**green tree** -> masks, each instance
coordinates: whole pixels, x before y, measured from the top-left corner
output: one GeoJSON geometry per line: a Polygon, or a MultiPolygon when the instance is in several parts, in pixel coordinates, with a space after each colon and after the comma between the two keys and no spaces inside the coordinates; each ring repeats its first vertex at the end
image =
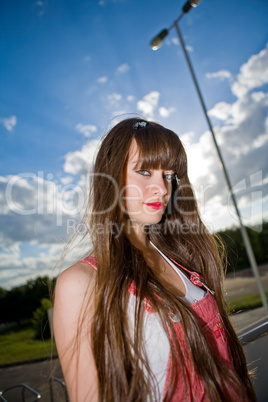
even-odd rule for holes
{"type": "MultiPolygon", "coordinates": [[[[240,228],[235,227],[224,230],[217,233],[222,239],[224,242],[226,247],[228,260],[228,271],[238,270],[246,268],[250,266],[245,246],[243,242],[241,233],[240,228]]],[[[249,238],[253,249],[257,264],[265,264],[268,260],[268,222],[263,222],[261,233],[253,229],[255,228],[247,228],[249,238]]]]}
{"type": "Polygon", "coordinates": [[[23,302],[23,289],[19,287],[15,287],[6,293],[5,297],[2,299],[4,306],[3,311],[1,311],[2,320],[0,321],[5,322],[11,322],[16,321],[19,326],[23,317],[23,311],[24,307],[23,302]]]}
{"type": "Polygon", "coordinates": [[[46,339],[50,337],[50,329],[48,319],[48,311],[52,306],[52,304],[50,300],[46,298],[42,298],[44,299],[41,299],[41,306],[36,309],[33,314],[32,323],[35,330],[35,337],[38,339],[46,339]]]}
{"type": "Polygon", "coordinates": [[[15,321],[19,324],[21,320],[27,319],[31,319],[34,311],[40,306],[41,299],[45,298],[49,298],[53,291],[55,280],[45,276],[43,277],[38,277],[34,279],[28,280],[26,284],[22,286],[7,290],[0,288],[0,323],[15,321]]]}

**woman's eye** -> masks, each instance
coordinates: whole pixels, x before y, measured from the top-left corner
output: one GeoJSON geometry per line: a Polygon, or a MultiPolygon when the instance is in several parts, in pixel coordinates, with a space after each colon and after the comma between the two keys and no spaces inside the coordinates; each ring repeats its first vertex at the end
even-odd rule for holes
{"type": "Polygon", "coordinates": [[[139,170],[136,172],[144,176],[150,176],[150,172],[147,170],[139,170]]]}
{"type": "Polygon", "coordinates": [[[174,179],[174,174],[172,173],[168,174],[164,174],[164,176],[163,176],[166,180],[171,181],[174,179]]]}

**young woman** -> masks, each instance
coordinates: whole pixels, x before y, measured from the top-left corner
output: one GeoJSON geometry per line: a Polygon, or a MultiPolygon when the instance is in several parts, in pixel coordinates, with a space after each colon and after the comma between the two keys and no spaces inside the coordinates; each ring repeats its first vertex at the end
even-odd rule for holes
{"type": "Polygon", "coordinates": [[[228,317],[222,291],[223,269],[216,242],[201,221],[191,186],[187,174],[187,160],[183,146],[175,133],[155,123],[133,118],[119,122],[104,138],[95,162],[87,217],[92,246],[85,258],[63,272],[57,280],[54,307],[54,331],[59,355],[71,401],[252,401],[256,400],[253,388],[250,381],[242,348],[228,317]]]}

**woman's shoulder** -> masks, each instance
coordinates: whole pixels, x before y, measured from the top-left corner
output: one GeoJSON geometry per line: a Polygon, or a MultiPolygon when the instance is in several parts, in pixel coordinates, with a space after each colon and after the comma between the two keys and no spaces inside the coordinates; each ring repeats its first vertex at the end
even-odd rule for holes
{"type": "Polygon", "coordinates": [[[93,268],[91,269],[88,264],[79,261],[62,272],[57,278],[55,292],[54,294],[53,323],[56,335],[61,334],[62,330],[67,330],[71,333],[70,328],[76,328],[78,318],[87,300],[89,301],[88,307],[94,304],[94,295],[97,272],[93,268]]]}
{"type": "MultiPolygon", "coordinates": [[[[89,347],[90,343],[90,331],[92,319],[95,311],[94,304],[95,300],[94,296],[96,279],[97,272],[85,262],[79,261],[62,272],[57,279],[54,299],[53,316],[53,329],[61,364],[63,370],[71,400],[77,401],[84,400],[88,400],[85,395],[96,392],[97,377],[94,360],[89,347]],[[77,346],[79,341],[79,348],[77,346]]],[[[89,399],[96,401],[97,397],[89,399]]]]}
{"type": "Polygon", "coordinates": [[[56,292],[64,293],[74,297],[78,295],[82,295],[90,289],[93,289],[96,279],[96,268],[89,262],[82,260],[77,262],[65,270],[58,276],[56,284],[56,292]]]}

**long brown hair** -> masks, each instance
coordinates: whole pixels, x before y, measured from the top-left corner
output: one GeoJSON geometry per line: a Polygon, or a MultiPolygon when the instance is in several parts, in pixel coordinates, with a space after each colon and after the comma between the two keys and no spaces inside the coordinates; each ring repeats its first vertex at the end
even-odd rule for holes
{"type": "MultiPolygon", "coordinates": [[[[150,300],[169,338],[173,362],[179,357],[186,386],[189,376],[180,345],[172,331],[169,316],[170,311],[178,315],[185,334],[192,362],[203,383],[207,397],[213,401],[230,401],[232,397],[226,384],[229,384],[237,398],[255,400],[255,394],[248,375],[244,354],[236,334],[229,320],[222,292],[223,266],[219,253],[217,242],[205,227],[200,218],[195,198],[187,174],[187,158],[181,141],[175,133],[153,122],[134,126],[143,120],[136,118],[130,118],[120,122],[106,135],[99,150],[94,167],[88,216],[94,256],[98,267],[95,292],[95,304],[96,308],[92,324],[92,347],[98,373],[100,401],[134,401],[157,400],[158,395],[154,377],[150,370],[143,343],[144,298],[150,300]],[[234,364],[235,372],[229,368],[213,354],[193,310],[181,299],[176,297],[165,288],[151,268],[147,265],[141,252],[130,243],[127,236],[127,217],[122,207],[122,199],[126,176],[126,169],[130,146],[134,138],[140,151],[141,168],[173,170],[180,180],[179,187],[174,181],[172,196],[160,223],[147,228],[147,237],[164,253],[190,270],[201,273],[208,287],[214,291],[217,304],[225,329],[234,364]],[[129,287],[134,281],[138,294],[135,310],[134,336],[130,332],[128,318],[128,307],[129,287]]],[[[171,381],[165,400],[170,400],[174,392],[178,369],[177,365],[173,363],[171,381]]],[[[190,400],[194,398],[191,389],[187,389],[190,400]]]]}

